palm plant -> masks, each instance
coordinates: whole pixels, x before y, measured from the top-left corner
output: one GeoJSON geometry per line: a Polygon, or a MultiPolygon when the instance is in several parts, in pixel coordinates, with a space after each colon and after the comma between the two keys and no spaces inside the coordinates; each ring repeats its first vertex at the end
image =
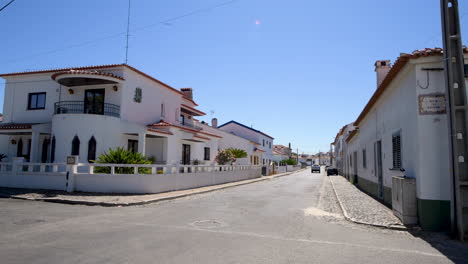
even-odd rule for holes
{"type": "Polygon", "coordinates": [[[237,159],[242,158],[246,158],[247,156],[247,152],[245,150],[233,148],[230,148],[226,149],[226,150],[232,153],[236,160],[237,159]]]}
{"type": "MultiPolygon", "coordinates": [[[[153,163],[140,153],[127,150],[121,147],[119,147],[114,150],[110,148],[108,152],[101,154],[95,162],[97,163],[112,164],[149,164],[153,163]]],[[[134,168],[130,167],[115,167],[115,174],[130,174],[134,173],[134,168]]],[[[108,167],[95,167],[94,172],[97,173],[110,173],[112,168],[108,167]]],[[[151,168],[140,167],[142,168],[138,168],[138,173],[143,174],[151,174],[151,168]]]]}

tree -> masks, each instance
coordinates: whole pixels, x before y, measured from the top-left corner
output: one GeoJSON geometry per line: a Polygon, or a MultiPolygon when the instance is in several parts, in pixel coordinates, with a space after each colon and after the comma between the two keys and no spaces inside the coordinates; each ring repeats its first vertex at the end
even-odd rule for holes
{"type": "MultiPolygon", "coordinates": [[[[140,153],[127,150],[121,147],[119,147],[114,150],[110,148],[108,152],[101,154],[95,162],[97,163],[112,164],[151,164],[153,163],[140,153]]],[[[115,173],[120,174],[134,174],[134,168],[130,167],[115,167],[115,173]]],[[[97,173],[110,173],[111,169],[110,167],[95,167],[94,172],[97,173]]],[[[151,168],[143,168],[138,168],[138,173],[143,174],[151,174],[151,168]]]]}
{"type": "Polygon", "coordinates": [[[220,165],[225,165],[226,163],[230,163],[235,161],[235,157],[232,152],[227,149],[223,149],[225,150],[220,150],[215,158],[215,161],[220,165]]]}

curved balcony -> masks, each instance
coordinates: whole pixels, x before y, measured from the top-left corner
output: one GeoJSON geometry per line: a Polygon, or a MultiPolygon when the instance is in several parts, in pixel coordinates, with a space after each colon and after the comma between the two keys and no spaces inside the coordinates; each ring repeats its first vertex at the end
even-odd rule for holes
{"type": "Polygon", "coordinates": [[[54,108],[54,114],[90,114],[111,116],[116,117],[120,117],[120,106],[114,104],[106,103],[96,103],[90,104],[83,101],[63,101],[55,103],[54,108]]]}

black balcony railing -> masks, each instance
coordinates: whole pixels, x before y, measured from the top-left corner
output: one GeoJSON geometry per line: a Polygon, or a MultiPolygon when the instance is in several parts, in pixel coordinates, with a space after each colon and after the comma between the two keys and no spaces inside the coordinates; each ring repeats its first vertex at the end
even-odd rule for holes
{"type": "Polygon", "coordinates": [[[193,129],[198,130],[202,130],[202,127],[189,123],[185,122],[179,122],[180,125],[193,129]]]}
{"type": "Polygon", "coordinates": [[[87,103],[83,101],[63,101],[55,103],[54,114],[93,114],[111,116],[116,117],[120,117],[120,106],[114,104],[106,103],[87,103]]]}

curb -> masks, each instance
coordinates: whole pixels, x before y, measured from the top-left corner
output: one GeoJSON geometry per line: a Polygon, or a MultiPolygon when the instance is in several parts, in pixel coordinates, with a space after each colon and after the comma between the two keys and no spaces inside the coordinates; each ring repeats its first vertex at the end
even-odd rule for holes
{"type": "MultiPolygon", "coordinates": [[[[0,198],[6,198],[22,200],[33,201],[40,201],[45,202],[66,204],[75,205],[99,206],[106,207],[116,207],[144,205],[147,204],[186,197],[192,195],[201,194],[221,190],[225,189],[249,184],[263,181],[270,180],[280,177],[286,176],[296,172],[302,171],[303,169],[299,170],[270,176],[260,176],[260,178],[250,180],[246,180],[249,182],[239,182],[236,184],[225,186],[221,186],[216,188],[204,190],[196,191],[189,193],[153,199],[138,202],[122,203],[99,202],[87,201],[72,200],[47,198],[48,199],[40,198],[35,198],[19,197],[6,194],[0,193],[0,198]]],[[[199,187],[200,188],[208,187],[209,186],[199,187]]]]}
{"type": "MultiPolygon", "coordinates": [[[[343,205],[343,203],[339,197],[333,182],[331,179],[330,181],[334,191],[334,193],[337,199],[344,216],[345,219],[349,221],[357,224],[371,226],[375,227],[388,229],[402,231],[409,231],[408,227],[404,226],[392,225],[381,225],[362,221],[354,219],[355,218],[350,217],[348,213],[343,205]]],[[[341,177],[343,176],[338,176],[341,177]]]]}

